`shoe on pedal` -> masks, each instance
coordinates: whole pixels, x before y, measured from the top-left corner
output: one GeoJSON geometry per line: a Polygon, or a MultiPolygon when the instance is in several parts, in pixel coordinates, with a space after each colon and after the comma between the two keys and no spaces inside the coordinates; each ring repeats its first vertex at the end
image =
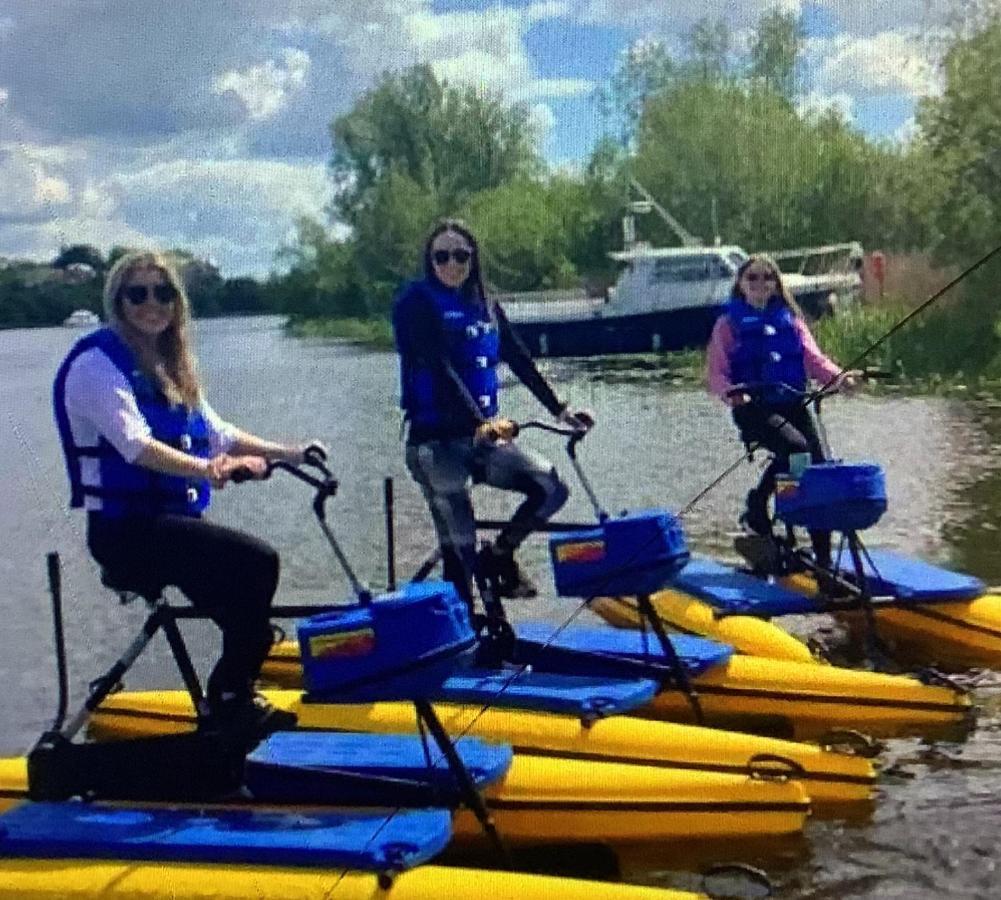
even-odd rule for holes
{"type": "Polygon", "coordinates": [[[745,511],[739,516],[739,524],[746,531],[752,534],[762,536],[772,536],[772,522],[768,514],[767,497],[762,495],[757,489],[753,489],[747,493],[745,511]]]}
{"type": "Polygon", "coordinates": [[[225,695],[219,700],[207,704],[207,712],[201,719],[199,727],[203,731],[262,738],[276,731],[292,730],[296,727],[298,719],[296,713],[276,708],[261,695],[256,693],[251,695],[225,695]]]}
{"type": "Polygon", "coordinates": [[[478,562],[484,575],[491,583],[499,598],[519,599],[536,597],[539,593],[536,584],[523,572],[513,556],[513,551],[505,551],[497,552],[493,547],[486,547],[480,552],[478,562]]]}

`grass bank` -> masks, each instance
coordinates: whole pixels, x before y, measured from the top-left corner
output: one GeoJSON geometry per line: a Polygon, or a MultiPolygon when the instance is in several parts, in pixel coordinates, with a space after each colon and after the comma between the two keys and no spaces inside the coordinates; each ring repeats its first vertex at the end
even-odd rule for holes
{"type": "Polygon", "coordinates": [[[373,349],[386,350],[394,347],[391,323],[384,319],[324,318],[322,319],[290,319],[286,326],[288,334],[297,337],[337,339],[364,345],[373,349]]]}
{"type": "MultiPolygon", "coordinates": [[[[940,301],[926,310],[886,340],[864,360],[863,366],[878,367],[894,376],[886,388],[919,393],[987,393],[1001,396],[1001,317],[992,291],[975,290],[940,301]]],[[[812,324],[812,329],[822,350],[843,365],[851,362],[905,318],[914,305],[891,295],[874,304],[862,303],[843,309],[836,315],[812,324]]],[[[647,378],[667,377],[677,383],[701,383],[704,377],[705,351],[690,350],[672,354],[647,355],[643,357],[609,357],[593,360],[593,368],[611,378],[642,375],[647,378]]],[[[393,349],[392,325],[385,319],[324,318],[289,321],[287,328],[292,336],[336,339],[362,344],[373,349],[393,349]]]]}

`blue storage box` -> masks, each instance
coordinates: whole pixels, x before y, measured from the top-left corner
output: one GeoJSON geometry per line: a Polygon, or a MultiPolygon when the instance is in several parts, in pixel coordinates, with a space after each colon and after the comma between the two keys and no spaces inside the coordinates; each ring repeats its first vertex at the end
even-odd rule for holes
{"type": "Polygon", "coordinates": [[[843,532],[868,528],[877,523],[887,508],[887,499],[884,472],[879,465],[871,463],[844,463],[837,460],[807,466],[798,481],[789,475],[778,475],[776,487],[776,516],[791,525],[797,525],[812,529],[843,532]]]}
{"type": "Polygon", "coordinates": [[[557,591],[561,596],[586,598],[604,595],[624,595],[649,594],[663,588],[688,561],[690,556],[683,529],[675,516],[665,509],[650,509],[607,520],[591,529],[554,535],[550,540],[550,554],[557,591]]]}
{"type": "Polygon", "coordinates": [[[371,605],[349,605],[338,611],[324,613],[299,622],[298,630],[303,676],[309,699],[355,702],[428,697],[456,670],[469,664],[477,643],[467,606],[450,582],[430,581],[405,585],[400,591],[375,598],[371,605]]]}

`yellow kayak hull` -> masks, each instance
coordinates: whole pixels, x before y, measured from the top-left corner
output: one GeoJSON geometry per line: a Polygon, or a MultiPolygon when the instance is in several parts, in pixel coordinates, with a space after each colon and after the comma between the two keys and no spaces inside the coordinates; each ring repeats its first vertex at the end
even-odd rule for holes
{"type": "MultiPolygon", "coordinates": [[[[914,678],[859,671],[825,665],[735,654],[727,661],[692,679],[708,726],[777,733],[803,740],[820,739],[832,729],[853,728],[883,738],[956,727],[970,715],[970,698],[947,687],[925,685],[914,678]]],[[[297,644],[287,641],[273,647],[261,677],[288,687],[298,687],[302,678],[297,644]]],[[[664,690],[649,704],[632,712],[635,716],[673,721],[694,722],[693,710],[687,696],[676,690],[664,690]]]]}
{"type": "MultiPolygon", "coordinates": [[[[800,782],[767,780],[740,775],[710,773],[605,762],[595,762],[517,755],[505,777],[484,792],[484,799],[504,840],[516,844],[595,842],[631,844],[714,838],[747,839],[798,833],[803,828],[810,804],[800,782]]],[[[9,806],[26,800],[27,780],[25,759],[0,760],[0,805],[9,806]]],[[[454,838],[460,842],[481,842],[484,834],[472,813],[462,808],[453,819],[454,838]]]]}
{"type": "MultiPolygon", "coordinates": [[[[491,742],[512,744],[516,758],[552,758],[561,766],[582,763],[618,764],[662,771],[675,770],[746,778],[751,757],[776,757],[791,761],[816,810],[870,801],[877,777],[872,761],[844,753],[826,751],[814,745],[668,722],[657,722],[628,717],[614,717],[586,724],[576,717],[537,712],[441,703],[433,705],[445,728],[453,735],[467,734],[491,742]]],[[[193,729],[195,718],[189,697],[184,691],[120,693],[108,697],[90,720],[91,736],[103,740],[193,729]]],[[[375,733],[414,733],[415,711],[410,703],[332,704],[303,702],[301,692],[287,690],[262,692],[277,707],[297,712],[300,728],[375,733]]]]}
{"type": "Polygon", "coordinates": [[[704,895],[650,887],[605,883],[558,877],[430,865],[396,875],[388,889],[381,887],[376,874],[352,871],[222,864],[196,864],[62,859],[48,860],[4,859],[0,861],[0,899],[5,900],[66,900],[101,897],[116,900],[281,900],[328,900],[332,895],[341,900],[424,900],[447,897],[451,900],[533,900],[553,900],[593,900],[597,895],[608,900],[704,900],[704,895]]]}
{"type": "MultiPolygon", "coordinates": [[[[651,595],[651,601],[660,618],[678,631],[709,638],[731,645],[741,654],[808,663],[820,663],[803,642],[767,621],[749,616],[730,616],[718,618],[710,604],[676,590],[663,590],[651,595]]],[[[601,597],[590,601],[590,608],[617,628],[639,628],[640,620],[634,597],[601,597]]]]}
{"type": "MultiPolygon", "coordinates": [[[[953,670],[960,670],[975,667],[1001,668],[1001,593],[988,593],[972,600],[941,603],[927,603],[909,607],[882,608],[875,611],[875,619],[878,636],[902,660],[923,665],[932,665],[953,670]]],[[[813,598],[818,593],[814,579],[808,575],[799,574],[782,580],[784,587],[813,598]]],[[[859,613],[841,615],[852,626],[860,629],[865,626],[859,613]]]]}

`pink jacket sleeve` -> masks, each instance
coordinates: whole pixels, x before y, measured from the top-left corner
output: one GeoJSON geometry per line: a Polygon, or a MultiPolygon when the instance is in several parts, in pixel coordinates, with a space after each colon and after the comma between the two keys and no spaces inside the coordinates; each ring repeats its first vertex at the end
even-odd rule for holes
{"type": "Polygon", "coordinates": [[[795,317],[794,322],[803,347],[804,364],[807,376],[821,384],[826,384],[841,372],[841,367],[822,352],[805,322],[802,318],[795,317]]]}
{"type": "Polygon", "coordinates": [[[716,321],[707,348],[707,360],[706,365],[707,385],[710,393],[724,399],[732,384],[730,380],[730,356],[735,345],[735,338],[729,319],[726,315],[721,315],[716,321]]]}

